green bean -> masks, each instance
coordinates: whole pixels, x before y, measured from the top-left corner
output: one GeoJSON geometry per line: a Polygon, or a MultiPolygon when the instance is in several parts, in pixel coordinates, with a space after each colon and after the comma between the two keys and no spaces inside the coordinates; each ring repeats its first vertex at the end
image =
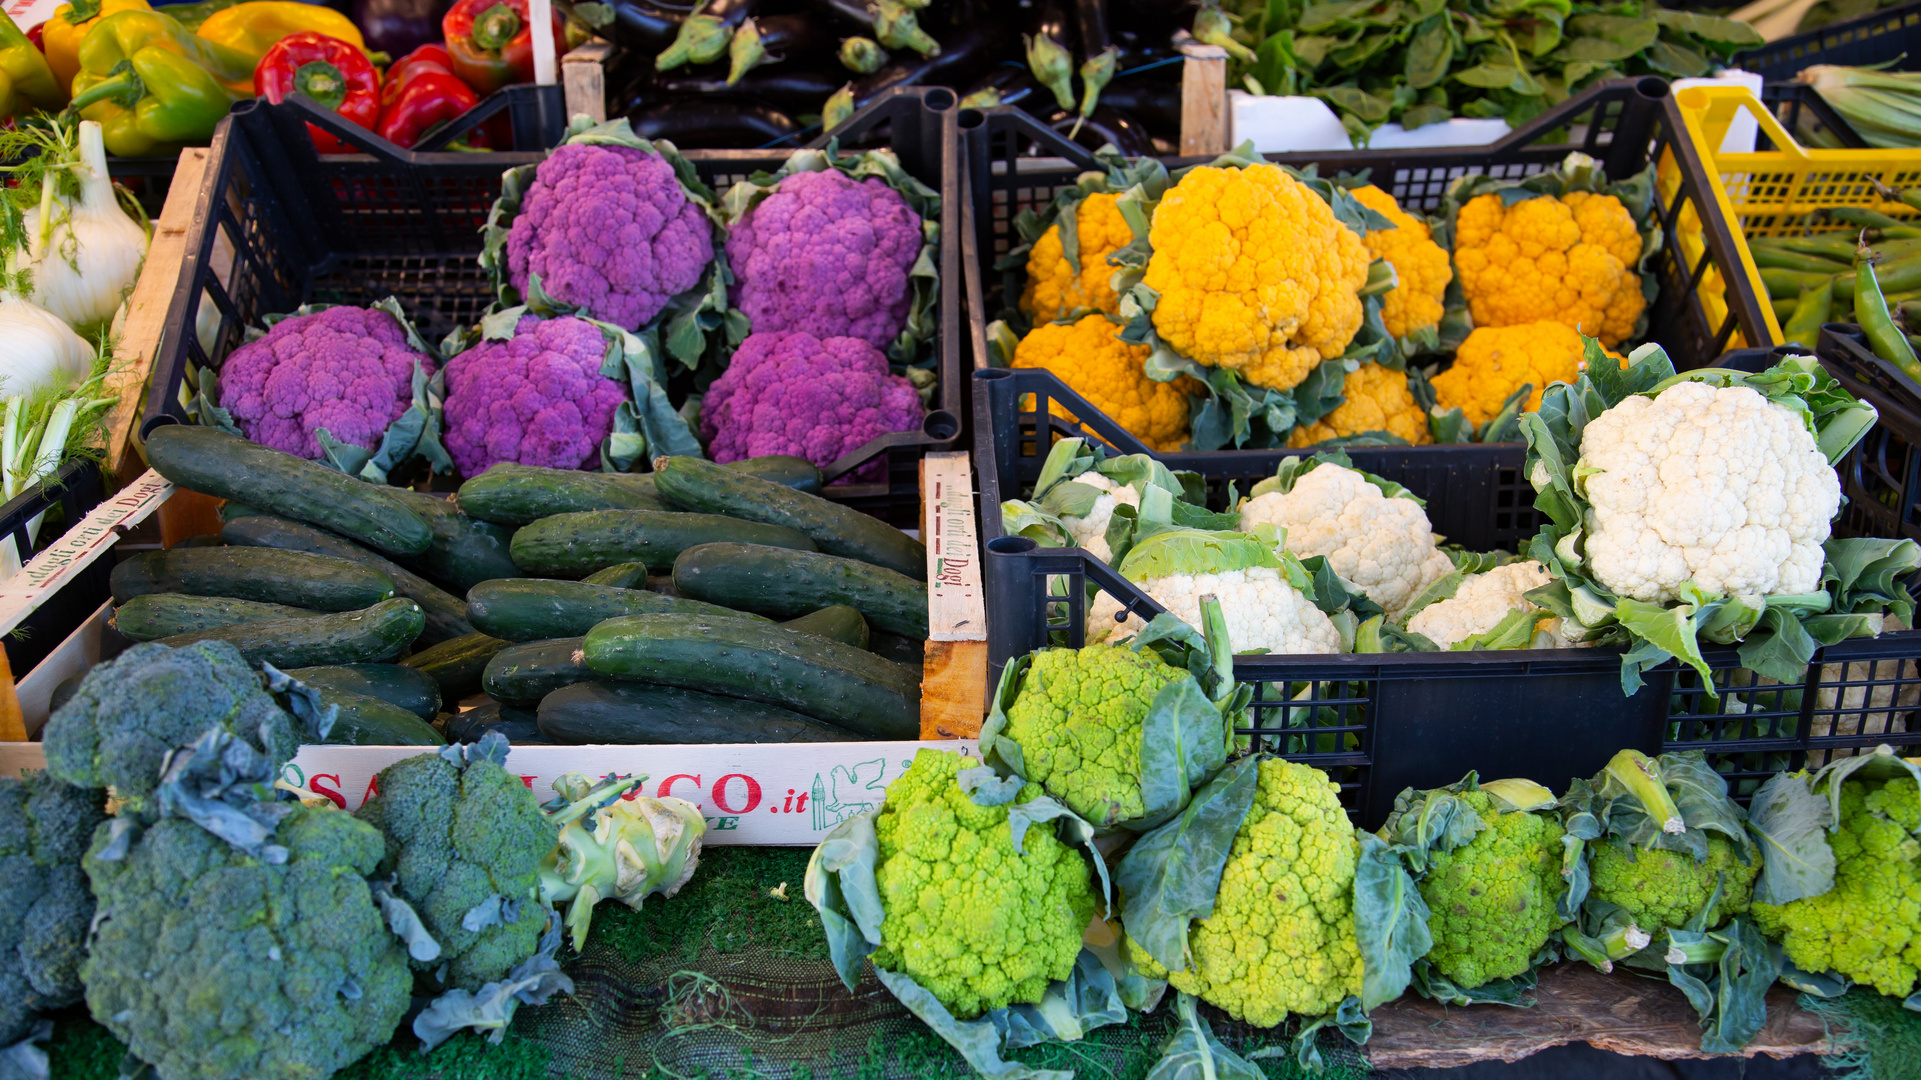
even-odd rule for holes
{"type": "Polygon", "coordinates": [[[1879,212],[1860,207],[1833,207],[1824,211],[1830,220],[1881,230],[1883,236],[1890,237],[1910,238],[1921,237],[1921,228],[1879,212]]]}
{"type": "Polygon", "coordinates": [[[1783,329],[1784,342],[1799,344],[1811,351],[1816,348],[1821,328],[1829,320],[1833,291],[1832,282],[1828,281],[1816,287],[1803,290],[1795,312],[1783,329]]]}
{"type": "MultiPolygon", "coordinates": [[[[1771,268],[1761,268],[1760,275],[1770,297],[1774,299],[1798,299],[1802,289],[1816,287],[1822,283],[1835,281],[1835,275],[1771,268]]],[[[1852,295],[1851,285],[1847,295],[1852,295]]]]}
{"type": "Polygon", "coordinates": [[[1897,367],[1912,379],[1921,382],[1921,359],[1917,359],[1915,348],[1897,326],[1888,310],[1871,258],[1871,251],[1865,244],[1857,250],[1856,273],[1856,317],[1875,355],[1897,367]]]}
{"type": "Polygon", "coordinates": [[[1750,251],[1756,265],[1761,268],[1775,268],[1815,273],[1836,274],[1846,271],[1850,264],[1819,256],[1772,247],[1751,245],[1750,251]]]}

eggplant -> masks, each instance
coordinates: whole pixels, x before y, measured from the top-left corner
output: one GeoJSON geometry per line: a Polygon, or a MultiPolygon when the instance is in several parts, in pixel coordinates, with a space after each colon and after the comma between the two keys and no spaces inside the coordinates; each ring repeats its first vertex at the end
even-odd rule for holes
{"type": "Polygon", "coordinates": [[[865,0],[813,0],[811,7],[822,15],[834,18],[846,26],[857,28],[863,33],[872,33],[873,14],[867,6],[865,0]]]}
{"type": "Polygon", "coordinates": [[[725,73],[716,71],[655,73],[650,70],[628,83],[624,90],[624,100],[628,111],[643,109],[669,102],[711,97],[762,101],[787,111],[811,112],[845,83],[845,72],[805,66],[790,62],[752,70],[732,87],[725,86],[725,73]]]}
{"type": "Polygon", "coordinates": [[[1111,44],[1106,21],[1106,0],[1075,0],[1075,15],[1084,57],[1092,57],[1103,51],[1111,44]]]}
{"type": "Polygon", "coordinates": [[[350,16],[361,32],[368,49],[389,54],[397,58],[424,44],[437,44],[443,41],[442,19],[453,0],[352,0],[350,16]]]}
{"type": "Polygon", "coordinates": [[[803,14],[762,16],[743,24],[730,45],[731,64],[728,85],[737,85],[749,71],[780,62],[791,55],[798,59],[831,49],[831,39],[817,19],[803,14]]]}
{"type": "Polygon", "coordinates": [[[707,98],[698,100],[678,100],[637,109],[628,115],[634,134],[647,139],[666,138],[682,149],[753,148],[793,135],[802,127],[787,114],[761,103],[743,100],[707,98]]]}
{"type": "Polygon", "coordinates": [[[960,30],[946,38],[939,54],[929,57],[907,53],[870,75],[852,83],[855,107],[863,105],[879,94],[895,86],[932,85],[953,85],[963,83],[1008,51],[1014,40],[1014,31],[999,20],[989,20],[960,30]]]}
{"type": "Polygon", "coordinates": [[[1025,31],[1029,36],[1048,35],[1071,52],[1075,50],[1079,38],[1077,25],[1066,3],[1061,0],[1043,0],[1033,6],[1025,31]]]}
{"type": "Polygon", "coordinates": [[[666,48],[677,36],[681,23],[696,9],[693,3],[680,4],[665,0],[611,0],[615,21],[609,26],[601,28],[601,32],[623,47],[652,54],[666,48]]]}

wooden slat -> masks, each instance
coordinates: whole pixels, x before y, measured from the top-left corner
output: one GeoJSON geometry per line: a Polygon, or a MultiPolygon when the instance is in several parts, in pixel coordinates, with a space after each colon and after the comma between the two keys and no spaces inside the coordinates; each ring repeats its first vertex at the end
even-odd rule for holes
{"type": "Polygon", "coordinates": [[[929,641],[926,645],[923,673],[921,715],[921,737],[924,741],[978,738],[987,708],[987,643],[983,641],[929,641]]]}
{"type": "Polygon", "coordinates": [[[10,667],[10,662],[4,650],[0,648],[0,742],[26,742],[27,738],[23,715],[10,667]]]}
{"type": "Polygon", "coordinates": [[[927,453],[920,466],[922,538],[928,552],[929,638],[925,645],[921,711],[922,739],[976,738],[986,711],[986,626],[970,456],[964,451],[927,453]]]}
{"type": "Polygon", "coordinates": [[[604,66],[611,53],[611,43],[593,39],[568,53],[562,58],[561,75],[566,112],[570,120],[574,115],[586,114],[597,122],[606,120],[606,100],[604,66]]]}
{"type": "Polygon", "coordinates": [[[1189,41],[1180,45],[1185,58],[1183,66],[1180,148],[1181,155],[1219,155],[1228,149],[1228,115],[1226,82],[1227,54],[1221,47],[1189,41]]]}

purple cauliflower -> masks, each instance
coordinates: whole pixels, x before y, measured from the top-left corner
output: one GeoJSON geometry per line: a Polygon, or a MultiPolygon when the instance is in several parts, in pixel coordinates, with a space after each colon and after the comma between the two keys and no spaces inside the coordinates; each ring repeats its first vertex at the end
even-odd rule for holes
{"type": "Polygon", "coordinates": [[[509,341],[484,341],[448,360],[445,377],[445,445],[461,474],[473,478],[500,461],[562,469],[590,468],[597,463],[598,448],[611,429],[616,410],[627,397],[622,383],[599,374],[607,345],[600,329],[584,319],[569,317],[546,319],[523,315],[509,341]]]}
{"type": "MultiPolygon", "coordinates": [[[[726,371],[711,385],[701,409],[701,431],[713,460],[724,463],[759,456],[781,454],[800,456],[822,468],[884,433],[919,429],[924,412],[918,393],[907,378],[890,374],[887,360],[873,344],[851,336],[820,339],[801,331],[751,333],[737,349],[726,371]]],[[[884,458],[862,466],[853,477],[862,482],[879,478],[885,467],[884,458]]]]}
{"type": "Polygon", "coordinates": [[[323,457],[315,432],[323,427],[335,441],[371,450],[377,449],[387,428],[411,406],[413,365],[418,362],[431,374],[433,361],[410,345],[405,328],[386,310],[340,306],[279,321],[262,337],[231,352],[219,374],[221,403],[245,437],[261,445],[310,459],[323,457]]]}
{"type": "Polygon", "coordinates": [[[506,240],[508,279],[525,296],[531,275],[537,274],[545,294],[603,321],[636,331],[652,321],[673,296],[696,286],[713,257],[710,222],[699,204],[689,199],[668,161],[637,148],[617,145],[569,144],[561,146],[539,165],[506,240]]]}
{"type": "Polygon", "coordinates": [[[903,331],[910,300],[907,278],[922,245],[922,219],[881,179],[854,180],[836,169],[789,175],[733,227],[725,249],[737,281],[731,300],[747,315],[754,332],[800,331],[818,338],[854,337],[884,349],[903,331]]]}

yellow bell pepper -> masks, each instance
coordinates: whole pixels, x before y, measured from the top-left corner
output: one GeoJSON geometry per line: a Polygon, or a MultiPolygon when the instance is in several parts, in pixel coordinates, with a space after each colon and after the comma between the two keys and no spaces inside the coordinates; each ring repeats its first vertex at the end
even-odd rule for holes
{"type": "Polygon", "coordinates": [[[360,31],[348,17],[330,8],[291,0],[250,0],[213,14],[202,23],[197,32],[200,37],[251,56],[255,65],[276,42],[295,33],[309,31],[346,41],[365,52],[365,43],[360,31]]]}
{"type": "Polygon", "coordinates": [[[50,68],[62,88],[70,88],[73,80],[81,69],[78,53],[81,41],[101,18],[121,11],[134,10],[150,10],[149,0],[79,0],[75,3],[61,4],[42,28],[42,46],[50,68]]]}

